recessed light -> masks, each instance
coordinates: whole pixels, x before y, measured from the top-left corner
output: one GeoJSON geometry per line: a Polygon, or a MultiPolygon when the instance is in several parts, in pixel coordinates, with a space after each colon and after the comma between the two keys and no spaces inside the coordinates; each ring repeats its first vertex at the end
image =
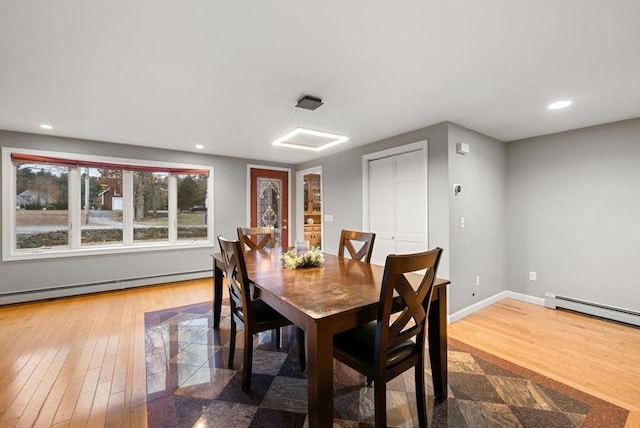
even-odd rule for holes
{"type": "Polygon", "coordinates": [[[52,130],[54,128],[51,125],[47,124],[42,124],[41,123],[40,128],[48,130],[52,130]]]}
{"type": "Polygon", "coordinates": [[[572,103],[572,101],[566,100],[562,100],[553,103],[548,106],[549,107],[547,108],[552,110],[564,108],[570,106],[572,103]]]}
{"type": "Polygon", "coordinates": [[[195,145],[196,149],[204,149],[204,145],[200,144],[197,144],[195,145]]]}

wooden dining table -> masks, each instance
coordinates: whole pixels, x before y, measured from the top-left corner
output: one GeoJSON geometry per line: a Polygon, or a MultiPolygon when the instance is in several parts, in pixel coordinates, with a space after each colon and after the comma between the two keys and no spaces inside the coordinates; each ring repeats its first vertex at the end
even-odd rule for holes
{"type": "MultiPolygon", "coordinates": [[[[260,298],[306,332],[307,342],[308,415],[310,427],[330,427],[333,423],[333,335],[337,333],[376,319],[384,267],[327,254],[324,263],[317,267],[293,269],[285,269],[280,258],[282,250],[251,250],[245,253],[248,276],[259,290],[260,298]]],[[[447,398],[447,353],[446,286],[451,282],[437,277],[429,314],[428,339],[435,399],[442,401],[447,398]]],[[[219,328],[222,302],[223,272],[224,268],[221,253],[213,254],[214,264],[214,328],[219,328]]]]}

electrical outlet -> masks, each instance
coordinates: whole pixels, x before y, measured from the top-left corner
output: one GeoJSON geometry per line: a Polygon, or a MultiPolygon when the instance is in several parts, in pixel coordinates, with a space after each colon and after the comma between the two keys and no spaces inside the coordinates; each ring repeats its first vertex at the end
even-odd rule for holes
{"type": "Polygon", "coordinates": [[[537,281],[537,272],[533,271],[530,271],[529,274],[529,280],[532,281],[537,281]]]}
{"type": "Polygon", "coordinates": [[[475,284],[476,286],[480,286],[480,276],[478,275],[476,275],[475,280],[475,284]]]}

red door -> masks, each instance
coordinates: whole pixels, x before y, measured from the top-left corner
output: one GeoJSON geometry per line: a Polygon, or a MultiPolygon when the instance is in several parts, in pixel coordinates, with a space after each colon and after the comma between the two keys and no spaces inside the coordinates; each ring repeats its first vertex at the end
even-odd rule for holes
{"type": "Polygon", "coordinates": [[[262,169],[256,168],[251,168],[250,173],[251,183],[250,187],[251,193],[251,227],[258,227],[269,226],[274,227],[276,236],[276,246],[280,246],[284,248],[288,248],[288,188],[289,184],[288,171],[262,169]]]}

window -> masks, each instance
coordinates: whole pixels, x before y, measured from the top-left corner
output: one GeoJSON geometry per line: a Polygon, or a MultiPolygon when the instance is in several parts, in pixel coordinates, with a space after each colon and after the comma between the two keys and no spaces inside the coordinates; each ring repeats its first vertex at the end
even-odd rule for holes
{"type": "MultiPolygon", "coordinates": [[[[68,206],[68,185],[69,167],[62,166],[19,162],[15,164],[16,173],[15,178],[16,187],[15,198],[16,216],[15,220],[16,242],[16,247],[20,249],[30,249],[42,247],[68,248],[69,227],[68,206]]],[[[9,230],[5,226],[2,230],[9,230]]]]}
{"type": "Polygon", "coordinates": [[[144,242],[169,242],[168,204],[168,189],[169,173],[157,172],[133,171],[134,220],[133,239],[136,243],[144,242]]]}
{"type": "Polygon", "coordinates": [[[176,248],[192,246],[213,245],[213,168],[208,167],[160,162],[153,162],[18,149],[2,148],[3,238],[3,260],[12,260],[176,248]]]}
{"type": "Polygon", "coordinates": [[[92,246],[113,244],[122,246],[123,240],[123,225],[122,184],[123,170],[108,168],[88,168],[81,168],[81,189],[80,193],[81,217],[81,246],[92,246]]]}
{"type": "Polygon", "coordinates": [[[178,240],[202,240],[207,238],[206,231],[206,226],[208,219],[208,213],[206,201],[207,187],[206,176],[200,175],[178,175],[177,180],[178,227],[178,240]]]}

